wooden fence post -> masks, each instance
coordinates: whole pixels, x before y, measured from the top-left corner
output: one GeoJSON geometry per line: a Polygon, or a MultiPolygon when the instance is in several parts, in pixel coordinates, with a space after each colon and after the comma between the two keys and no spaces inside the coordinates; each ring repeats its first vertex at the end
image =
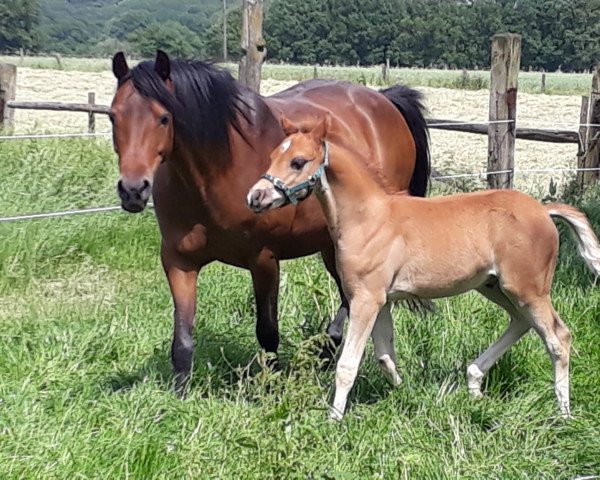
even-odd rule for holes
{"type": "MultiPolygon", "coordinates": [[[[600,125],[600,62],[596,67],[593,75],[591,93],[589,99],[589,106],[587,120],[588,128],[587,126],[586,145],[586,150],[583,159],[583,168],[600,168],[600,127],[591,125],[600,125]]],[[[600,171],[583,171],[583,177],[582,186],[597,181],[600,175],[600,171]]]]}
{"type": "Polygon", "coordinates": [[[491,50],[491,71],[488,138],[488,172],[508,170],[510,172],[488,175],[488,183],[491,188],[512,188],[513,178],[516,123],[517,89],[521,55],[521,35],[507,33],[493,36],[491,50]]]}
{"type": "Polygon", "coordinates": [[[244,84],[256,92],[260,92],[261,72],[262,64],[266,55],[266,44],[262,34],[263,12],[263,0],[243,0],[243,19],[241,41],[241,46],[243,54],[239,64],[239,80],[244,84]]]}
{"type": "MultiPolygon", "coordinates": [[[[95,114],[92,110],[88,114],[88,133],[95,133],[95,114]]],[[[95,93],[93,92],[88,92],[88,104],[91,106],[95,106],[95,93]]]]}
{"type": "Polygon", "coordinates": [[[14,127],[14,110],[8,107],[7,102],[15,100],[16,90],[16,81],[17,69],[15,65],[9,64],[0,64],[0,129],[4,128],[8,129],[14,127]]]}
{"type": "Polygon", "coordinates": [[[546,87],[546,74],[547,73],[543,72],[541,78],[541,93],[545,93],[546,87]]]}

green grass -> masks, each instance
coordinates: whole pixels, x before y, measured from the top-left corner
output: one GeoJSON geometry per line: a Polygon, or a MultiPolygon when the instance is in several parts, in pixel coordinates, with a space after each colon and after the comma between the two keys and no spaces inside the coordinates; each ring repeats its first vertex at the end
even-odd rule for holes
{"type": "MultiPolygon", "coordinates": [[[[402,83],[411,86],[424,86],[440,88],[450,88],[476,90],[481,89],[489,89],[489,71],[468,71],[466,77],[461,70],[390,68],[388,84],[402,83]]],[[[365,67],[330,66],[317,66],[317,77],[322,78],[344,80],[372,85],[384,86],[381,66],[365,67]]],[[[552,72],[546,74],[546,85],[544,93],[566,95],[588,95],[591,87],[592,74],[583,73],[570,73],[552,72]]],[[[264,63],[262,73],[264,79],[271,79],[291,81],[297,81],[315,78],[315,67],[310,65],[273,64],[264,63]]],[[[60,69],[67,70],[97,72],[111,69],[110,59],[75,58],[62,58],[60,69]]],[[[54,57],[21,57],[0,56],[0,63],[6,62],[31,68],[52,69],[60,68],[54,57]]],[[[542,93],[541,85],[542,73],[536,72],[519,72],[519,90],[528,93],[542,93]]],[[[237,76],[237,64],[229,63],[225,65],[237,76]]],[[[132,65],[137,62],[131,60],[132,65]]]]}
{"type": "MultiPolygon", "coordinates": [[[[531,333],[493,368],[485,385],[485,398],[477,402],[468,397],[464,376],[465,366],[495,339],[505,326],[505,314],[473,294],[438,303],[439,313],[423,320],[397,307],[394,312],[402,387],[394,389],[387,384],[369,352],[362,365],[346,419],[340,425],[325,419],[334,374],[320,370],[315,354],[325,320],[333,314],[337,300],[335,289],[316,258],[284,263],[280,303],[282,371],[275,373],[262,369],[254,332],[254,309],[248,272],[214,263],[201,274],[194,374],[188,398],[180,402],[170,389],[171,298],[158,261],[159,236],[153,213],[130,215],[118,212],[75,217],[0,224],[0,478],[338,478],[565,478],[600,473],[600,294],[574,253],[573,244],[565,238],[554,291],[555,305],[573,331],[572,382],[573,422],[559,419],[551,382],[551,366],[540,340],[531,333]]],[[[0,143],[0,215],[115,204],[116,161],[105,141],[64,140],[0,143]]],[[[591,191],[582,203],[600,231],[598,191],[591,191]]]]}

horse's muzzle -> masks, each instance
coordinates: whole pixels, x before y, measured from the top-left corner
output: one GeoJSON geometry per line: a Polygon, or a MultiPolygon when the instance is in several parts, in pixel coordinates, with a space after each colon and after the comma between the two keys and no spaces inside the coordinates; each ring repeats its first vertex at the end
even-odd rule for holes
{"type": "Polygon", "coordinates": [[[121,201],[122,208],[127,211],[133,213],[141,212],[146,206],[151,194],[151,182],[145,178],[137,180],[132,180],[125,178],[121,178],[117,184],[117,191],[121,201]]]}

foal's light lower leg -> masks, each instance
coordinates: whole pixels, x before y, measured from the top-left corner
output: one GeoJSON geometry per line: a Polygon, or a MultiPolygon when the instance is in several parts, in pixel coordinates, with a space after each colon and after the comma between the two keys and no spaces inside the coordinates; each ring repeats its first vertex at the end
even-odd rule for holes
{"type": "Polygon", "coordinates": [[[386,375],[395,386],[400,385],[402,380],[397,371],[396,364],[396,357],[394,345],[394,336],[393,321],[391,315],[391,304],[388,302],[383,306],[378,315],[371,335],[374,343],[375,356],[378,362],[380,367],[386,375]]]}
{"type": "Polygon", "coordinates": [[[337,420],[341,420],[344,414],[348,394],[354,383],[367,341],[371,333],[379,310],[383,302],[379,303],[371,299],[362,299],[350,302],[350,319],[347,335],[341,355],[336,368],[336,385],[333,405],[330,411],[330,418],[337,420]]]}
{"type": "Polygon", "coordinates": [[[563,418],[571,418],[570,407],[570,391],[569,370],[571,339],[571,335],[569,330],[551,305],[548,299],[548,304],[544,304],[536,308],[531,312],[535,322],[534,327],[542,339],[553,364],[554,372],[555,392],[563,418]]]}
{"type": "Polygon", "coordinates": [[[530,325],[522,319],[512,318],[508,327],[498,340],[493,344],[471,364],[467,369],[467,381],[469,392],[476,397],[482,397],[481,386],[485,375],[495,362],[530,329],[530,325]]]}

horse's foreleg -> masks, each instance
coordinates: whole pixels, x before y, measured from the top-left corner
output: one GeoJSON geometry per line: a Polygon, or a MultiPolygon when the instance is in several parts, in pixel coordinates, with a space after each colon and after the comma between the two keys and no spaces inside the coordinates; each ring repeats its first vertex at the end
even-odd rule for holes
{"type": "Polygon", "coordinates": [[[279,263],[271,251],[263,250],[259,255],[254,263],[250,268],[253,282],[257,313],[256,333],[259,344],[266,352],[272,353],[276,353],[279,345],[279,335],[277,311],[279,280],[279,263]]]}
{"type": "Polygon", "coordinates": [[[350,303],[350,318],[346,341],[336,368],[336,383],[334,401],[330,413],[330,418],[340,421],[343,417],[347,401],[347,397],[355,381],[367,341],[372,332],[378,314],[385,301],[383,297],[380,301],[371,296],[363,296],[358,299],[353,299],[350,303]]]}
{"type": "Polygon", "coordinates": [[[200,266],[192,266],[167,254],[163,251],[161,257],[171,292],[174,304],[174,329],[171,356],[176,382],[175,387],[178,394],[183,394],[189,380],[192,364],[194,346],[193,335],[193,329],[195,321],[196,303],[196,284],[200,266]]]}
{"type": "Polygon", "coordinates": [[[323,358],[332,358],[336,349],[341,343],[343,339],[343,334],[344,322],[349,313],[349,303],[344,294],[341,281],[336,269],[335,256],[335,251],[332,245],[330,248],[321,252],[321,255],[326,268],[336,283],[341,299],[341,303],[333,320],[327,327],[327,333],[331,340],[333,345],[326,346],[322,354],[323,358]]]}

